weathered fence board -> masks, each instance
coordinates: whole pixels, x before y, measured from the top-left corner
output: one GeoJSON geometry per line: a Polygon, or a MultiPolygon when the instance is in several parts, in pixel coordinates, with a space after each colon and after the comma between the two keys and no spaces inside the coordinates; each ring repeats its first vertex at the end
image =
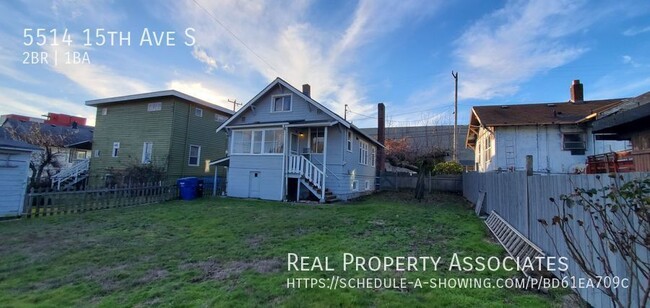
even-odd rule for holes
{"type": "MultiPolygon", "coordinates": [[[[570,257],[569,252],[558,227],[545,228],[538,220],[543,219],[550,223],[555,215],[558,215],[557,210],[550,200],[551,197],[561,204],[560,196],[572,193],[575,188],[598,189],[613,184],[619,178],[611,178],[606,175],[540,175],[526,176],[525,172],[501,173],[494,172],[486,173],[480,173],[472,172],[463,174],[463,196],[475,204],[480,193],[485,192],[485,198],[482,208],[482,212],[487,213],[494,210],[534,244],[538,246],[548,255],[570,257]]],[[[578,234],[575,240],[577,245],[584,251],[589,252],[591,264],[598,264],[597,253],[606,254],[613,262],[613,275],[621,277],[630,277],[630,273],[620,255],[611,253],[608,249],[592,249],[589,244],[588,237],[597,237],[596,231],[592,227],[590,235],[578,234]]],[[[594,288],[583,288],[577,290],[584,299],[595,307],[613,307],[611,300],[599,290],[594,288]]],[[[590,221],[590,215],[579,206],[565,209],[577,220],[590,221]]],[[[569,257],[569,264],[570,274],[579,279],[587,276],[580,271],[576,262],[569,257]]],[[[632,179],[649,177],[649,173],[623,173],[623,181],[627,182],[632,179]]],[[[638,289],[626,290],[618,287],[617,292],[621,292],[621,296],[625,297],[628,291],[632,292],[632,306],[639,301],[634,299],[638,294],[638,289]]],[[[649,251],[642,251],[641,254],[647,256],[649,251]]],[[[559,277],[563,273],[554,273],[559,277]]]]}
{"type": "Polygon", "coordinates": [[[25,196],[24,217],[35,217],[74,213],[103,209],[145,204],[162,202],[178,198],[178,189],[176,184],[171,185],[162,183],[156,184],[147,184],[135,185],[124,187],[79,190],[71,191],[55,191],[48,189],[32,190],[25,196]]]}

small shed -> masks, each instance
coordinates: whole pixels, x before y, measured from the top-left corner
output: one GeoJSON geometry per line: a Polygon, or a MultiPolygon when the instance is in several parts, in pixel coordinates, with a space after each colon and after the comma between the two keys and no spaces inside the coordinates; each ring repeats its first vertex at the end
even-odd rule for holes
{"type": "Polygon", "coordinates": [[[0,132],[0,197],[0,218],[20,216],[23,211],[23,207],[28,177],[29,167],[32,152],[41,150],[39,148],[27,143],[6,138],[4,132],[0,132]]]}

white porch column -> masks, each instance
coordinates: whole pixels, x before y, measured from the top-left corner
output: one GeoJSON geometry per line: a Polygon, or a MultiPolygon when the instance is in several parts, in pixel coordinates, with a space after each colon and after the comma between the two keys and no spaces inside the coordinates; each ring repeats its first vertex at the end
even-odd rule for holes
{"type": "Polygon", "coordinates": [[[325,185],[327,174],[327,155],[328,133],[328,126],[325,126],[324,130],[324,134],[323,155],[323,179],[321,194],[321,202],[325,202],[325,193],[326,185],[325,185]]]}
{"type": "Polygon", "coordinates": [[[287,201],[286,197],[287,185],[287,162],[288,156],[287,154],[290,150],[288,146],[289,144],[288,132],[288,128],[287,127],[283,125],[283,137],[284,143],[283,148],[282,171],[281,199],[284,201],[287,201]]]}

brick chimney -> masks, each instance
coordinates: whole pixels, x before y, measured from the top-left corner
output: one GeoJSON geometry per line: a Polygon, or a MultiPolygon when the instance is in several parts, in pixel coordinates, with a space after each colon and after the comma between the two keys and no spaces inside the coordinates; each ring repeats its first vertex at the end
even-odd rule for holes
{"type": "Polygon", "coordinates": [[[575,103],[578,102],[582,102],[584,101],[583,90],[583,84],[580,83],[580,80],[573,80],[573,82],[570,88],[571,102],[575,103]]]}
{"type": "MultiPolygon", "coordinates": [[[[383,145],[385,144],[385,105],[382,103],[378,103],[378,128],[377,141],[383,145]]],[[[378,148],[377,151],[376,172],[378,177],[385,169],[385,148],[378,148]]]]}
{"type": "Polygon", "coordinates": [[[309,84],[303,84],[302,86],[302,90],[303,94],[307,96],[308,97],[312,97],[310,96],[311,90],[311,89],[309,84]]]}

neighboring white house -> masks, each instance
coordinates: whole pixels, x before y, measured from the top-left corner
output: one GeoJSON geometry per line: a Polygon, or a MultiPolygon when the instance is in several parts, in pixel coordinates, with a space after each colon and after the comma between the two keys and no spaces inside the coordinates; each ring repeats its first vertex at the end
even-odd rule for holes
{"type": "Polygon", "coordinates": [[[303,92],[300,91],[278,77],[216,130],[226,130],[229,137],[229,156],[214,162],[210,165],[228,165],[226,192],[228,196],[274,200],[314,200],[325,202],[338,199],[345,200],[373,192],[375,188],[377,151],[382,145],[347,121],[311,98],[309,85],[303,85],[303,92]]]}
{"type": "Polygon", "coordinates": [[[630,143],[623,141],[613,141],[597,140],[592,133],[591,122],[599,112],[620,103],[621,99],[583,101],[582,84],[576,79],[571,87],[571,100],[567,102],[534,104],[491,106],[473,106],[466,143],[467,147],[474,150],[476,170],[480,172],[503,170],[526,170],[526,156],[533,155],[533,172],[546,173],[574,173],[583,171],[586,163],[587,156],[626,149],[630,143]]]}
{"type": "MultiPolygon", "coordinates": [[[[58,125],[34,121],[26,121],[13,118],[6,118],[4,122],[0,123],[2,128],[10,128],[15,130],[20,133],[24,133],[29,132],[33,125],[37,125],[40,132],[46,135],[57,136],[61,137],[62,146],[52,148],[56,161],[53,165],[46,167],[42,175],[45,178],[49,178],[54,182],[61,180],[66,180],[65,185],[73,185],[80,181],[84,180],[88,169],[88,162],[90,158],[94,128],[90,126],[80,125],[58,125]],[[75,176],[74,180],[70,180],[65,177],[73,171],[84,176],[75,176]]],[[[60,188],[61,182],[56,185],[60,188]]],[[[37,159],[37,157],[32,157],[32,159],[37,159]]]]}
{"type": "Polygon", "coordinates": [[[5,217],[21,216],[23,209],[24,199],[28,177],[29,164],[32,152],[40,150],[39,148],[23,142],[12,140],[6,137],[2,128],[0,128],[0,197],[0,218],[5,217]]]}

